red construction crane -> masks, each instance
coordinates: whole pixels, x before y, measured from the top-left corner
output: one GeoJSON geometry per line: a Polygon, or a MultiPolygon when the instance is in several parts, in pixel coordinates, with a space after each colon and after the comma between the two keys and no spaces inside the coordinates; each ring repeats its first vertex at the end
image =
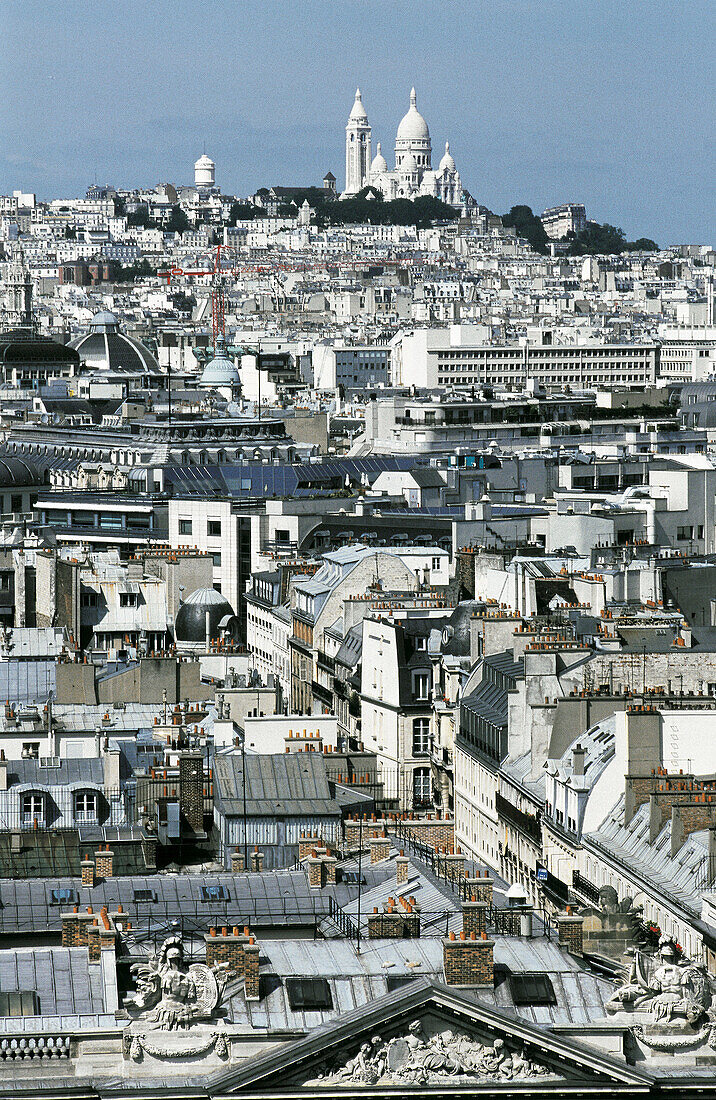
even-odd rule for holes
{"type": "Polygon", "coordinates": [[[325,270],[330,267],[362,268],[373,263],[383,267],[411,267],[416,262],[410,257],[369,260],[343,259],[336,257],[313,261],[301,260],[263,263],[259,264],[242,263],[235,258],[232,267],[221,267],[221,250],[231,250],[236,253],[236,245],[216,244],[213,267],[199,270],[190,270],[175,266],[165,271],[158,271],[156,275],[167,278],[167,285],[171,284],[172,279],[184,276],[211,276],[212,328],[212,343],[215,351],[220,336],[225,342],[225,303],[222,278],[226,273],[236,276],[244,274],[275,275],[276,271],[305,272],[311,270],[325,270]]]}
{"type": "Polygon", "coordinates": [[[221,249],[234,249],[234,246],[218,244],[216,248],[213,269],[191,270],[183,269],[177,266],[165,271],[157,271],[158,276],[167,278],[167,285],[171,285],[171,279],[183,276],[211,276],[212,330],[212,344],[215,351],[219,336],[225,341],[225,306],[222,277],[224,272],[229,271],[236,275],[236,268],[221,268],[221,249]]]}

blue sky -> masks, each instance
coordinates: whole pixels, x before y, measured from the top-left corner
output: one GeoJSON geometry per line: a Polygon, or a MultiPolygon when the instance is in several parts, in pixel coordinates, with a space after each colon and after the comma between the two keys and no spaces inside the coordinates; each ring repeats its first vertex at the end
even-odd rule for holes
{"type": "Polygon", "coordinates": [[[415,83],[419,107],[429,123],[436,163],[448,138],[465,185],[476,198],[500,214],[519,201],[537,210],[564,201],[584,201],[589,217],[621,225],[629,237],[650,235],[660,243],[716,243],[716,0],[301,0],[142,0],[52,0],[3,0],[0,78],[0,194],[19,187],[43,198],[80,194],[93,179],[119,186],[151,186],[161,181],[190,182],[194,160],[205,149],[217,161],[217,183],[226,191],[246,195],[261,185],[318,183],[329,168],[343,185],[344,127],[358,83],[374,132],[390,162],[395,131],[415,83]]]}

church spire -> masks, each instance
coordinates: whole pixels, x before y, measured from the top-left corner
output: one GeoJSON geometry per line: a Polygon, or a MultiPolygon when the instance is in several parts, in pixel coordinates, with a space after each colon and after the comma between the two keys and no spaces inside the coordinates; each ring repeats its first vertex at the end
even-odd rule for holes
{"type": "Polygon", "coordinates": [[[5,284],[5,292],[4,325],[13,328],[17,327],[29,329],[33,328],[33,311],[32,307],[33,285],[29,269],[26,264],[23,250],[21,245],[14,250],[11,263],[8,267],[5,284]]]}

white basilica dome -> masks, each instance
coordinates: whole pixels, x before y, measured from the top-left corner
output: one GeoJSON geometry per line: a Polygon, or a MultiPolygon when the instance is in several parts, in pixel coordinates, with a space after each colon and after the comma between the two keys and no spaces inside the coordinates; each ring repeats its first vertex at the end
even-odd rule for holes
{"type": "Polygon", "coordinates": [[[410,96],[410,106],[408,111],[404,116],[399,124],[396,137],[397,141],[411,141],[430,142],[429,128],[426,121],[417,109],[415,88],[412,88],[410,96]]]}
{"type": "Polygon", "coordinates": [[[388,167],[387,162],[381,151],[381,144],[380,141],[377,145],[377,151],[371,165],[371,173],[375,175],[388,172],[388,167]]]}
{"type": "Polygon", "coordinates": [[[455,171],[456,167],[454,159],[450,153],[449,148],[449,142],[446,142],[445,148],[445,152],[439,164],[439,172],[443,172],[446,170],[451,171],[455,171]]]}

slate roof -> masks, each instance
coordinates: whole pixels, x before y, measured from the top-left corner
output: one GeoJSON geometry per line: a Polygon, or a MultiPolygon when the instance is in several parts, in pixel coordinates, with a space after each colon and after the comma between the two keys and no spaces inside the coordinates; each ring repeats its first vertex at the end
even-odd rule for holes
{"type": "Polygon", "coordinates": [[[356,668],[360,660],[362,652],[362,621],[350,629],[345,636],[341,645],[335,657],[335,662],[347,668],[352,669],[356,668]]]}
{"type": "MultiPolygon", "coordinates": [[[[448,889],[443,892],[437,879],[432,881],[409,866],[408,882],[398,889],[393,875],[385,881],[368,890],[363,890],[360,901],[361,925],[365,922],[367,915],[372,913],[375,906],[383,913],[383,904],[390,897],[397,898],[398,894],[407,898],[413,895],[421,910],[421,935],[429,935],[444,934],[449,931],[462,931],[462,912],[459,897],[448,889]]],[[[345,912],[355,919],[358,911],[358,897],[350,900],[344,908],[345,912]]]]}
{"type": "Polygon", "coordinates": [[[100,966],[89,964],[88,951],[84,948],[46,947],[33,947],[0,951],[0,990],[4,993],[19,991],[36,991],[38,995],[40,1014],[44,1016],[66,1015],[103,1012],[105,1005],[104,988],[100,966]]]}
{"type": "Polygon", "coordinates": [[[0,698],[21,704],[36,703],[45,703],[50,691],[56,691],[56,665],[54,659],[0,661],[0,698]]]}
{"type": "MultiPolygon", "coordinates": [[[[367,1005],[387,993],[387,977],[413,977],[444,982],[442,936],[405,940],[383,939],[362,942],[360,956],[350,940],[266,940],[261,943],[261,953],[266,961],[261,969],[260,1001],[247,1003],[241,993],[230,1000],[230,1010],[235,1024],[249,1028],[311,1029],[352,1010],[367,1005]],[[307,1012],[290,1009],[284,979],[292,976],[327,978],[334,1007],[307,1012]]],[[[533,972],[549,974],[558,1003],[553,1006],[515,1006],[511,997],[509,983],[499,979],[496,989],[462,990],[470,999],[530,1023],[545,1026],[586,1023],[605,1018],[605,1004],[613,994],[614,983],[589,971],[585,964],[560,950],[556,944],[541,936],[530,938],[495,936],[495,964],[514,973],[533,972]]]]}
{"type": "Polygon", "coordinates": [[[471,649],[471,622],[473,613],[484,606],[483,601],[469,600],[464,600],[457,605],[451,615],[447,624],[453,631],[447,643],[442,646],[443,653],[451,656],[462,657],[469,657],[471,649]]]}
{"type": "Polygon", "coordinates": [[[613,715],[592,726],[588,731],[577,735],[561,755],[558,765],[563,775],[570,775],[572,771],[572,748],[578,743],[585,751],[584,768],[582,782],[587,787],[593,787],[606,766],[615,755],[615,739],[616,717],[613,715]]]}
{"type": "MultiPolygon", "coordinates": [[[[151,705],[129,702],[118,706],[111,704],[54,704],[52,710],[54,725],[63,730],[90,730],[94,732],[98,727],[110,737],[125,733],[133,733],[141,729],[151,729],[154,724],[154,718],[161,713],[161,705],[151,705]],[[103,722],[105,714],[109,714],[109,722],[103,722]]],[[[5,717],[0,714],[0,730],[16,731],[14,726],[8,726],[5,717]]]]}
{"type": "MultiPolygon", "coordinates": [[[[0,487],[9,488],[16,486],[25,486],[42,484],[44,479],[32,462],[17,456],[10,456],[5,448],[0,448],[0,487]]],[[[7,409],[7,403],[3,402],[3,408],[7,409]]]]}
{"type": "MultiPolygon", "coordinates": [[[[322,754],[292,753],[288,754],[252,754],[245,757],[247,783],[246,816],[306,815],[339,815],[340,811],[338,805],[331,795],[322,754]]],[[[232,755],[216,755],[214,762],[214,783],[215,805],[220,812],[228,816],[243,816],[243,760],[239,753],[232,755]]]]}
{"type": "Polygon", "coordinates": [[[502,675],[516,682],[516,681],[524,676],[524,657],[515,660],[512,650],[506,650],[485,657],[483,661],[483,667],[487,669],[494,669],[502,675]]]}
{"type": "Polygon", "coordinates": [[[135,875],[138,868],[144,870],[145,864],[141,846],[141,830],[137,828],[119,828],[115,826],[84,825],[74,829],[56,829],[20,830],[20,849],[15,849],[13,831],[0,832],[0,930],[17,928],[26,930],[36,926],[36,918],[32,911],[22,913],[18,910],[27,904],[33,910],[40,904],[39,927],[47,927],[47,916],[42,907],[46,904],[45,894],[39,889],[45,880],[49,892],[62,879],[69,881],[80,874],[80,866],[85,854],[96,851],[100,843],[112,843],[114,852],[113,869],[117,876],[135,875]],[[4,900],[4,884],[17,881],[20,889],[31,888],[31,895],[8,893],[6,909],[4,900]]]}
{"type": "Polygon", "coordinates": [[[433,467],[421,467],[410,471],[410,476],[416,485],[421,488],[445,488],[446,482],[437,469],[433,467]]]}
{"type": "Polygon", "coordinates": [[[471,711],[494,727],[503,728],[507,726],[508,712],[508,692],[524,674],[524,659],[515,660],[511,649],[486,656],[481,663],[482,679],[472,691],[462,699],[461,706],[471,711]]]}
{"type": "Polygon", "coordinates": [[[83,399],[62,398],[52,397],[42,397],[42,403],[48,413],[52,413],[57,412],[66,415],[83,415],[91,417],[93,410],[92,404],[88,401],[83,399]]]}
{"type": "Polygon", "coordinates": [[[370,454],[360,458],[334,457],[304,463],[269,465],[258,463],[195,467],[167,466],[164,472],[165,485],[173,485],[176,496],[217,495],[239,498],[275,496],[284,497],[306,497],[321,491],[329,492],[344,486],[346,475],[357,481],[365,474],[371,484],[383,470],[408,470],[415,465],[415,457],[370,454]]]}
{"type": "Polygon", "coordinates": [[[8,786],[15,784],[35,784],[40,787],[56,786],[83,782],[100,787],[104,781],[104,759],[71,757],[61,759],[58,767],[43,767],[38,760],[29,759],[10,761],[8,765],[8,786]]]}
{"type": "Polygon", "coordinates": [[[508,716],[508,709],[507,694],[501,687],[483,680],[473,692],[461,700],[461,705],[484,719],[492,725],[498,727],[506,727],[508,716]]]}
{"type": "MultiPolygon", "coordinates": [[[[61,929],[61,912],[70,906],[52,904],[52,889],[63,888],[75,890],[80,908],[91,905],[97,913],[104,904],[112,912],[121,903],[125,911],[132,914],[133,928],[141,935],[149,929],[160,932],[179,919],[189,929],[200,929],[202,936],[211,923],[243,926],[247,923],[280,927],[312,924],[328,914],[330,895],[342,906],[357,893],[357,887],[341,884],[319,891],[310,889],[305,872],[301,869],[237,875],[228,872],[202,871],[123,876],[104,880],[92,888],[82,887],[80,877],[60,875],[51,879],[0,878],[0,932],[21,931],[27,933],[61,929]],[[225,901],[204,901],[202,886],[225,886],[228,897],[225,901]],[[135,902],[135,891],[149,891],[150,901],[135,902]]],[[[377,879],[366,867],[365,876],[371,886],[377,879]]]]}
{"type": "Polygon", "coordinates": [[[642,804],[627,826],[624,822],[624,801],[623,794],[595,833],[587,834],[588,839],[631,869],[649,885],[680,905],[693,917],[698,918],[701,913],[701,900],[699,883],[703,882],[708,864],[707,832],[690,834],[672,859],[671,856],[671,820],[668,819],[654,841],[650,844],[649,803],[642,804]]]}
{"type": "Polygon", "coordinates": [[[530,779],[532,768],[532,761],[531,750],[516,757],[508,757],[503,760],[500,766],[500,770],[512,778],[536,798],[543,803],[545,799],[546,779],[545,773],[541,771],[537,779],[530,779]]]}

